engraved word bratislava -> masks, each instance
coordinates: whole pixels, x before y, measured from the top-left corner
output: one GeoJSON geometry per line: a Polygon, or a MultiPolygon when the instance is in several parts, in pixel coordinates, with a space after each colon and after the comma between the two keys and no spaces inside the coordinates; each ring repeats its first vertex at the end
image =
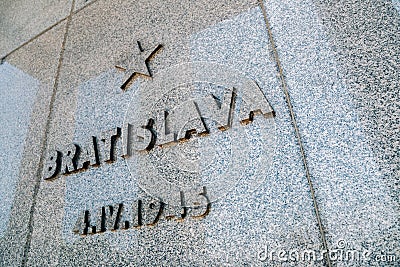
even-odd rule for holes
{"type": "Polygon", "coordinates": [[[212,202],[224,196],[244,177],[251,186],[260,184],[265,179],[266,171],[272,160],[275,143],[275,133],[274,112],[260,88],[256,83],[242,74],[223,65],[205,62],[193,62],[174,66],[158,74],[154,79],[144,83],[134,94],[125,116],[124,125],[90,138],[81,144],[70,144],[60,149],[49,152],[44,171],[44,180],[53,180],[60,174],[68,174],[124,159],[128,166],[133,177],[137,177],[138,185],[150,195],[169,205],[181,205],[181,196],[182,192],[186,195],[188,207],[192,205],[191,196],[197,196],[205,186],[208,192],[208,199],[212,202]]]}

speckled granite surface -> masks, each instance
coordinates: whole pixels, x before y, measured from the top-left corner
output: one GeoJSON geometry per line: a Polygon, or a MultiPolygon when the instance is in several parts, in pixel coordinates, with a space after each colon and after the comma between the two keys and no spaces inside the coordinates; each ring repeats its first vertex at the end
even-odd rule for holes
{"type": "Polygon", "coordinates": [[[0,195],[1,209],[0,215],[1,219],[0,234],[0,261],[2,266],[20,266],[24,257],[27,234],[28,236],[31,216],[31,207],[34,200],[35,189],[38,179],[38,170],[41,152],[44,145],[44,139],[55,77],[66,23],[62,23],[53,29],[9,56],[4,63],[0,65],[1,96],[1,123],[2,127],[1,134],[1,148],[3,152],[1,158],[1,191],[0,195]]]}
{"type": "MultiPolygon", "coordinates": [[[[0,266],[372,266],[397,266],[399,262],[399,111],[399,15],[395,1],[346,1],[340,5],[324,1],[179,1],[76,1],[70,3],[61,23],[9,55],[0,66],[0,85],[2,92],[1,123],[6,126],[1,132],[3,149],[0,200],[0,266]]],[[[16,39],[6,39],[6,50],[13,51],[18,45],[16,39]]],[[[45,23],[35,23],[37,27],[53,23],[52,19],[43,19],[45,23]]],[[[12,31],[13,27],[5,26],[5,31],[12,31]]],[[[7,14],[21,14],[22,10],[7,14]]]]}
{"type": "MultiPolygon", "coordinates": [[[[307,159],[329,245],[332,249],[336,249],[338,240],[344,240],[348,249],[369,250],[375,255],[395,254],[398,258],[399,248],[399,134],[399,75],[400,52],[399,15],[389,1],[378,1],[363,3],[359,1],[346,1],[342,4],[334,4],[327,1],[267,1],[267,14],[271,19],[272,31],[277,47],[299,129],[304,145],[307,159]]],[[[373,267],[392,263],[383,263],[373,259],[367,263],[373,267]]],[[[338,262],[338,266],[347,266],[348,262],[338,262]]],[[[363,266],[365,262],[353,264],[363,266]]]]}
{"type": "Polygon", "coordinates": [[[71,8],[72,0],[40,1],[12,1],[6,0],[0,2],[0,58],[2,58],[21,45],[25,43],[67,17],[71,8]]]}

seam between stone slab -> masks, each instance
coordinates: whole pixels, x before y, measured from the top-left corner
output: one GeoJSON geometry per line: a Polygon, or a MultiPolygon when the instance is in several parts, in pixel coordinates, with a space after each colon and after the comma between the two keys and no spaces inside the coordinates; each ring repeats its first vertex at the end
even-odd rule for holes
{"type": "Polygon", "coordinates": [[[64,21],[69,17],[67,16],[44,30],[30,39],[26,41],[11,51],[6,54],[6,55],[1,58],[0,63],[1,65],[6,59],[6,58],[15,52],[23,47],[36,39],[52,29],[64,21]]]}
{"type": "MultiPolygon", "coordinates": [[[[14,49],[7,53],[3,56],[0,54],[0,56],[2,56],[0,59],[0,65],[3,64],[7,57],[9,56],[26,45],[33,41],[44,34],[52,29],[61,23],[69,18],[71,14],[69,14],[69,15],[63,18],[54,24],[50,26],[38,34],[28,40],[24,42],[20,45],[14,49]]],[[[100,0],[94,0],[86,5],[72,12],[72,15],[74,15],[78,13],[84,9],[99,1],[100,0]]]]}
{"type": "MultiPolygon", "coordinates": [[[[297,124],[290,98],[282,67],[272,34],[270,24],[268,20],[266,11],[265,6],[263,2],[265,0],[258,0],[260,6],[262,10],[268,33],[268,37],[271,44],[275,59],[278,69],[281,82],[282,88],[284,92],[286,100],[289,110],[292,123],[295,130],[297,140],[299,145],[303,163],[305,170],[309,186],[318,223],[318,225],[324,249],[328,252],[328,247],[323,226],[319,212],[318,205],[316,200],[315,193],[310,174],[300,134],[297,124]]],[[[329,267],[332,267],[328,253],[325,253],[325,259],[329,267]]]]}
{"type": "Polygon", "coordinates": [[[75,5],[75,0],[72,0],[71,7],[69,15],[66,19],[67,20],[62,44],[59,57],[57,69],[54,82],[53,90],[50,102],[50,106],[46,124],[44,139],[42,143],[41,153],[35,184],[30,212],[28,224],[28,231],[25,244],[23,257],[21,266],[26,267],[31,244],[33,229],[33,218],[35,210],[36,204],[36,200],[38,192],[40,187],[41,181],[41,175],[44,164],[44,159],[48,143],[47,141],[47,137],[49,133],[51,119],[55,98],[59,83],[59,78],[65,50],[65,47],[68,35],[69,28],[72,18],[75,5]]]}

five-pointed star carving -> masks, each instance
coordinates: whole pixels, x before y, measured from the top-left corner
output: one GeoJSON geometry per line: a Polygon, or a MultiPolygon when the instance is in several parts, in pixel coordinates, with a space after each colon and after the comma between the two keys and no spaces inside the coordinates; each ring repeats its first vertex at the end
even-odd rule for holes
{"type": "Polygon", "coordinates": [[[148,65],[149,60],[162,48],[161,44],[152,49],[144,50],[138,40],[138,49],[133,59],[129,59],[119,62],[115,67],[124,71],[125,71],[124,80],[123,78],[124,83],[122,84],[121,89],[125,90],[137,77],[141,75],[141,76],[152,77],[152,75],[148,65]]]}

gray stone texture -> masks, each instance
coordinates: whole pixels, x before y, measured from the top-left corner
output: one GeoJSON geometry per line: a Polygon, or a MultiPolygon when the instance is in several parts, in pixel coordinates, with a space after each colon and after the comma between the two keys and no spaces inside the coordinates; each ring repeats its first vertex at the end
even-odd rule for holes
{"type": "Polygon", "coordinates": [[[84,8],[90,4],[94,3],[95,2],[99,0],[75,0],[74,10],[75,12],[80,10],[84,8]]]}
{"type": "Polygon", "coordinates": [[[398,1],[344,1],[338,4],[327,1],[224,0],[178,1],[73,0],[39,3],[30,10],[28,1],[4,2],[0,11],[0,55],[5,55],[49,27],[55,26],[10,54],[0,66],[1,124],[0,226],[0,266],[398,266],[400,258],[399,243],[399,119],[399,22],[398,1]],[[193,103],[208,103],[197,108],[211,107],[211,103],[197,100],[213,92],[218,101],[223,102],[225,93],[236,89],[239,101],[234,108],[233,126],[225,131],[213,129],[206,135],[200,135],[173,145],[135,153],[131,157],[100,165],[49,180],[42,179],[47,157],[56,150],[64,152],[73,142],[82,146],[120,126],[125,135],[129,122],[137,126],[168,106],[171,116],[187,117],[185,121],[174,121],[180,130],[209,123],[211,119],[196,120],[193,103]],[[94,218],[100,208],[122,203],[133,215],[139,199],[143,210],[142,226],[85,235],[75,234],[75,223],[88,209],[98,229],[99,224],[94,218]],[[137,77],[124,90],[120,88],[127,78],[119,64],[133,61],[138,51],[138,40],[143,50],[163,46],[147,63],[136,68],[145,74],[137,77]],[[241,109],[260,99],[263,94],[275,116],[258,116],[248,125],[240,125],[241,109]],[[371,252],[369,261],[326,260],[321,254],[327,247],[331,250],[339,249],[371,252]],[[278,260],[278,250],[299,252],[316,251],[316,260],[278,260]],[[189,215],[181,221],[180,190],[185,194],[189,215]],[[203,193],[212,201],[209,215],[196,218],[205,211],[206,198],[199,193],[203,193]],[[377,260],[378,255],[396,255],[396,261],[384,262],[377,260]],[[273,259],[266,257],[265,250],[275,251],[273,259]]]}
{"type": "Polygon", "coordinates": [[[2,58],[15,49],[29,40],[67,17],[71,9],[72,0],[57,0],[53,1],[47,0],[33,2],[25,0],[14,1],[10,0],[6,0],[0,2],[0,58],[2,58]]]}
{"type": "Polygon", "coordinates": [[[14,53],[0,66],[1,96],[1,122],[2,126],[1,135],[2,139],[1,148],[3,152],[1,158],[1,188],[0,199],[1,203],[0,246],[0,266],[20,266],[23,258],[29,226],[30,217],[38,171],[41,152],[44,144],[45,132],[58,62],[65,25],[62,23],[14,53]]]}
{"type": "MultiPolygon", "coordinates": [[[[156,226],[112,232],[82,238],[71,233],[73,226],[80,212],[86,208],[94,211],[101,206],[123,202],[127,203],[149,197],[139,188],[136,174],[131,175],[123,161],[90,169],[85,172],[61,177],[51,182],[41,182],[34,221],[35,225],[29,257],[29,265],[40,266],[49,265],[75,266],[80,264],[113,266],[117,264],[134,266],[171,265],[193,266],[261,264],[256,255],[269,241],[293,249],[307,248],[322,249],[310,194],[294,133],[269,46],[268,35],[262,13],[256,2],[203,3],[183,2],[178,7],[166,2],[136,3],[100,1],[89,6],[73,17],[65,50],[65,55],[60,77],[60,87],[57,92],[48,140],[49,150],[74,141],[80,143],[90,137],[123,124],[124,117],[136,91],[147,82],[151,86],[152,80],[138,79],[125,93],[119,88],[124,75],[114,66],[119,59],[137,49],[137,40],[141,41],[144,48],[154,47],[158,43],[163,43],[163,49],[149,64],[155,80],[168,69],[187,62],[198,61],[214,62],[225,65],[256,81],[276,113],[276,147],[283,147],[270,156],[274,163],[268,169],[255,165],[253,170],[264,171],[265,184],[255,188],[246,182],[253,176],[244,177],[225,198],[213,203],[211,213],[202,220],[189,219],[183,222],[174,222],[166,218],[173,206],[169,206],[156,226]],[[107,10],[116,16],[107,15],[102,10],[107,10]],[[48,258],[41,257],[45,251],[48,258]]],[[[160,79],[168,89],[169,79],[160,79]]],[[[155,97],[162,92],[154,91],[155,97]]],[[[240,154],[232,156],[241,158],[240,154]]]]}
{"type": "MultiPolygon", "coordinates": [[[[399,89],[399,15],[389,1],[347,1],[333,4],[326,1],[266,1],[267,13],[271,21],[272,30],[291,98],[300,133],[303,141],[312,179],[315,185],[317,199],[330,248],[335,249],[339,240],[345,240],[347,247],[370,250],[374,255],[383,253],[399,255],[399,133],[399,110],[400,106],[399,89]]],[[[367,262],[371,266],[380,266],[385,263],[373,261],[367,262]]],[[[337,266],[347,266],[347,262],[341,262],[337,266]]],[[[365,262],[353,264],[363,266],[365,262]]]]}

